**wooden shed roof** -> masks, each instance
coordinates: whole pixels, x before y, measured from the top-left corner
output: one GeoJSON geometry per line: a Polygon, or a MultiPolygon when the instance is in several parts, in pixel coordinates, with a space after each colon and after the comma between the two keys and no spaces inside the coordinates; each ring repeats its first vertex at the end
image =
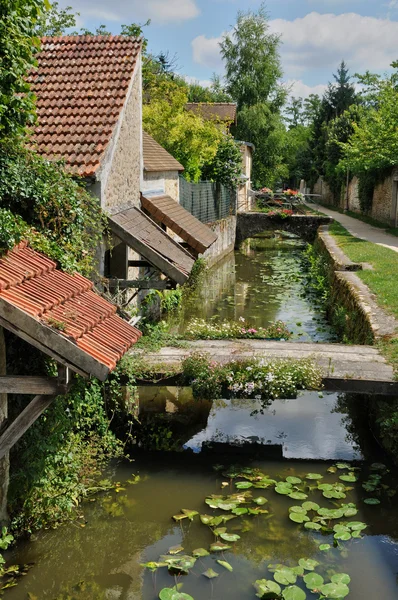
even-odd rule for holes
{"type": "Polygon", "coordinates": [[[137,207],[133,207],[109,217],[110,229],[125,243],[171,279],[176,282],[182,284],[187,280],[195,262],[191,255],[137,207]]]}
{"type": "Polygon", "coordinates": [[[184,167],[152,137],[144,131],[143,134],[143,148],[144,170],[147,172],[152,172],[183,171],[184,167]]]}
{"type": "Polygon", "coordinates": [[[142,196],[141,201],[143,208],[149,212],[151,216],[161,222],[175,233],[190,246],[199,253],[202,253],[217,240],[217,236],[211,229],[196,218],[183,207],[169,196],[163,194],[163,196],[149,197],[142,196]]]}
{"type": "Polygon", "coordinates": [[[92,375],[101,380],[105,380],[118,361],[141,336],[141,332],[130,325],[116,314],[116,307],[94,291],[92,282],[77,273],[73,274],[62,272],[52,260],[28,247],[27,243],[22,242],[0,258],[0,324],[70,369],[85,376],[92,375]]]}

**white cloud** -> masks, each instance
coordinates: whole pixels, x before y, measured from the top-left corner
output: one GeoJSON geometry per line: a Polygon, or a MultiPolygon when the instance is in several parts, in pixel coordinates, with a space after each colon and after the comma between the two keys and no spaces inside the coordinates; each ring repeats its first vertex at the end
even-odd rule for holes
{"type": "Polygon", "coordinates": [[[312,94],[316,94],[322,97],[327,87],[327,84],[321,84],[313,86],[306,85],[302,80],[288,80],[285,84],[288,89],[290,88],[290,96],[306,98],[312,94]]]}
{"type": "MultiPolygon", "coordinates": [[[[390,63],[398,58],[398,22],[350,13],[340,15],[311,12],[304,17],[293,20],[277,19],[270,21],[271,31],[281,35],[281,48],[282,66],[286,77],[292,80],[302,80],[308,72],[318,69],[321,77],[331,79],[331,73],[335,71],[340,61],[344,59],[352,72],[370,70],[383,71],[389,68],[390,63]]],[[[193,58],[196,63],[220,72],[223,71],[219,45],[223,36],[211,38],[201,35],[192,40],[193,58]]]]}
{"type": "MultiPolygon", "coordinates": [[[[150,18],[154,23],[165,23],[186,21],[194,18],[199,15],[199,10],[195,0],[121,0],[111,3],[107,0],[74,0],[73,9],[80,13],[82,18],[88,17],[91,18],[95,17],[100,20],[123,22],[127,24],[150,18]]],[[[70,5],[70,0],[61,0],[60,5],[63,7],[70,5]]]]}
{"type": "Polygon", "coordinates": [[[198,78],[190,76],[184,76],[185,81],[189,84],[198,84],[203,87],[206,88],[210,88],[212,84],[211,80],[199,80],[198,78]]]}

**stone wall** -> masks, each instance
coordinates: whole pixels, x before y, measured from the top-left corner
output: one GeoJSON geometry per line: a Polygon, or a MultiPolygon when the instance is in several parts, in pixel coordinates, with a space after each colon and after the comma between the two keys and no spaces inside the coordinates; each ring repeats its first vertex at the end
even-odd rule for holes
{"type": "Polygon", "coordinates": [[[333,220],[329,217],[309,215],[294,215],[284,218],[277,215],[270,216],[266,213],[254,212],[237,215],[237,220],[236,243],[239,244],[246,239],[267,230],[284,230],[295,234],[310,242],[314,241],[318,228],[322,225],[328,224],[333,220]]]}
{"type": "Polygon", "coordinates": [[[109,144],[96,179],[100,182],[100,194],[102,208],[110,213],[115,213],[128,206],[140,206],[140,186],[142,174],[142,136],[141,113],[142,98],[141,87],[141,64],[139,60],[127,95],[125,104],[121,112],[118,123],[109,144]]]}
{"type": "Polygon", "coordinates": [[[213,265],[219,261],[229,253],[233,251],[235,247],[237,224],[237,219],[234,215],[221,220],[207,224],[218,236],[217,240],[210,246],[203,255],[209,267],[213,265]]]}
{"type": "Polygon", "coordinates": [[[373,200],[371,214],[372,217],[380,222],[395,226],[396,222],[396,211],[393,207],[393,202],[395,202],[397,198],[393,198],[393,194],[396,194],[396,186],[394,186],[394,179],[398,174],[398,168],[394,168],[388,176],[379,184],[375,188],[373,196],[373,200]]]}
{"type": "Polygon", "coordinates": [[[350,180],[348,188],[348,207],[350,211],[357,212],[361,212],[358,190],[358,185],[359,181],[356,176],[350,180]]]}
{"type": "Polygon", "coordinates": [[[178,171],[169,171],[165,172],[144,172],[144,177],[143,192],[151,189],[152,188],[157,190],[159,189],[163,190],[163,193],[169,196],[179,203],[179,175],[178,171]],[[153,181],[153,187],[151,184],[153,181]]]}
{"type": "MultiPolygon", "coordinates": [[[[320,177],[316,183],[313,188],[312,193],[322,195],[321,203],[332,207],[341,205],[341,201],[336,200],[328,184],[320,177]]],[[[342,205],[341,208],[345,208],[342,205]]]]}

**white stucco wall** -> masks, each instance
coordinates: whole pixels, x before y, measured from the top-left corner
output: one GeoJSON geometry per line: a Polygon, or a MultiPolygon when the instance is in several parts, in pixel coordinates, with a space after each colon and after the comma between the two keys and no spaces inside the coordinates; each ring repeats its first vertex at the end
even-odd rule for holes
{"type": "Polygon", "coordinates": [[[163,171],[161,172],[144,172],[143,192],[153,189],[155,190],[162,189],[164,194],[169,196],[179,203],[179,175],[178,171],[163,171]]]}

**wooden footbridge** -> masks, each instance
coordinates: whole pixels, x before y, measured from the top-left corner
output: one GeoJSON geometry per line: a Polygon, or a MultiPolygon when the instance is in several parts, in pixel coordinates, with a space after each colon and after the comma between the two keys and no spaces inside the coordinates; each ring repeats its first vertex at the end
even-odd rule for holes
{"type": "MultiPolygon", "coordinates": [[[[398,383],[395,379],[393,369],[375,347],[363,345],[353,345],[255,340],[205,340],[186,342],[183,348],[165,347],[155,353],[145,353],[145,359],[160,373],[165,373],[171,370],[179,369],[184,358],[193,352],[206,352],[217,362],[225,363],[230,361],[251,358],[264,358],[269,360],[280,359],[301,359],[310,358],[318,365],[322,372],[324,385],[327,390],[356,393],[398,396],[398,383]]],[[[135,354],[139,351],[134,349],[135,354]]]]}

